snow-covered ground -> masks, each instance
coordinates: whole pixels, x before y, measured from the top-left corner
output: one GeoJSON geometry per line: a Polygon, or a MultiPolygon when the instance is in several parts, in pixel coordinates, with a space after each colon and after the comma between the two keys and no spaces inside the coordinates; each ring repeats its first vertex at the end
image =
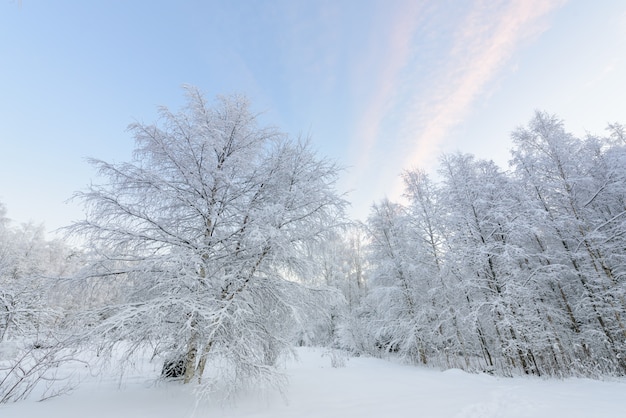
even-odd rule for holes
{"type": "Polygon", "coordinates": [[[277,393],[243,396],[234,405],[205,401],[197,403],[190,387],[174,383],[154,383],[153,377],[158,371],[155,366],[150,369],[151,377],[144,371],[127,370],[124,382],[119,385],[119,376],[101,377],[84,377],[79,387],[71,394],[41,402],[27,401],[0,406],[0,418],[71,418],[75,417],[104,418],[173,418],[206,417],[240,418],[247,417],[298,418],[315,417],[368,418],[437,417],[466,418],[548,417],[587,418],[591,417],[616,418],[626,417],[626,379],[599,381],[584,379],[546,380],[534,378],[499,378],[486,375],[469,374],[458,370],[441,371],[408,366],[373,358],[351,358],[343,368],[332,368],[330,357],[318,349],[298,349],[299,360],[288,362],[289,386],[284,398],[277,393]]]}

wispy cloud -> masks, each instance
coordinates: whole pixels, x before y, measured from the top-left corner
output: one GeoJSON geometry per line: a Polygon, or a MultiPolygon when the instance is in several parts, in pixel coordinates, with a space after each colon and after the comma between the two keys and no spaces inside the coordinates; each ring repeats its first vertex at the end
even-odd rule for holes
{"type": "Polygon", "coordinates": [[[424,8],[420,2],[412,2],[397,15],[385,45],[385,61],[378,79],[378,86],[373,97],[369,100],[360,122],[356,136],[359,151],[358,155],[357,168],[366,165],[370,161],[372,149],[376,142],[380,131],[380,126],[384,117],[391,109],[394,98],[398,93],[398,77],[409,61],[413,49],[411,44],[416,26],[419,24],[424,8]]]}
{"type": "Polygon", "coordinates": [[[377,80],[378,88],[361,118],[356,136],[359,150],[354,158],[353,178],[358,178],[361,185],[364,177],[382,178],[387,189],[381,192],[394,199],[400,196],[402,187],[398,174],[401,170],[417,166],[432,168],[450,131],[468,116],[477,98],[493,87],[492,83],[519,48],[532,41],[548,28],[546,16],[564,4],[566,0],[477,0],[464,10],[435,6],[430,8],[416,7],[397,15],[386,56],[387,64],[377,80]],[[393,149],[389,157],[395,159],[395,163],[381,167],[380,152],[383,147],[393,149]],[[440,28],[450,28],[450,33],[442,33],[440,28]],[[438,30],[435,34],[428,32],[438,30]]]}
{"type": "MultiPolygon", "coordinates": [[[[468,115],[475,101],[489,86],[517,50],[526,43],[533,40],[549,27],[545,18],[551,12],[564,4],[564,0],[518,0],[511,2],[477,1],[461,23],[441,76],[435,79],[430,94],[425,97],[414,97],[411,110],[407,114],[407,127],[413,146],[401,166],[406,168],[432,164],[439,152],[439,147],[448,133],[468,115]]],[[[395,190],[394,194],[399,194],[400,190],[395,190]]]]}
{"type": "MultiPolygon", "coordinates": [[[[398,94],[399,76],[410,60],[413,50],[412,41],[415,29],[419,24],[421,17],[426,15],[423,2],[411,1],[391,13],[393,21],[387,22],[390,28],[386,39],[378,40],[380,50],[376,51],[375,57],[380,62],[380,71],[375,80],[368,80],[358,79],[357,84],[376,83],[372,96],[365,98],[367,102],[364,107],[361,117],[357,120],[350,151],[352,158],[352,165],[350,175],[347,181],[349,187],[353,187],[357,184],[362,184],[362,178],[371,167],[375,147],[380,139],[383,119],[392,111],[394,100],[398,94]]],[[[376,63],[364,61],[361,65],[371,65],[376,63]]],[[[356,72],[362,72],[360,68],[356,68],[356,72]]]]}

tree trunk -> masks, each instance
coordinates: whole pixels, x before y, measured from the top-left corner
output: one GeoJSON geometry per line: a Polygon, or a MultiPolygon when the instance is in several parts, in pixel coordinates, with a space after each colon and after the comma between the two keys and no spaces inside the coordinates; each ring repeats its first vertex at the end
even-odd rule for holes
{"type": "Polygon", "coordinates": [[[192,330],[191,335],[189,339],[186,356],[185,357],[185,366],[184,383],[187,384],[192,380],[196,373],[196,361],[197,353],[198,337],[197,332],[195,329],[196,321],[195,323],[195,319],[192,324],[192,330]]]}
{"type": "Polygon", "coordinates": [[[198,383],[201,383],[205,368],[209,352],[210,352],[212,346],[212,342],[208,342],[208,343],[204,345],[202,352],[199,359],[198,364],[197,371],[198,383]]]}

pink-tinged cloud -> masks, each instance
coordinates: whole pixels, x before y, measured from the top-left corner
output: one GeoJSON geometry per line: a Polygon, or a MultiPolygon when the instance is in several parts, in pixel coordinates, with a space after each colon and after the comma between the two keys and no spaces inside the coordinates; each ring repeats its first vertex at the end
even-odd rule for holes
{"type": "Polygon", "coordinates": [[[356,190],[353,200],[356,205],[367,208],[373,195],[379,198],[385,195],[393,200],[401,198],[403,187],[399,172],[418,166],[428,170],[434,168],[443,143],[452,129],[466,118],[478,97],[493,88],[492,84],[505,65],[522,46],[534,40],[548,28],[547,15],[564,4],[566,0],[476,0],[467,11],[458,10],[453,16],[448,9],[433,3],[416,2],[409,8],[397,11],[390,34],[386,40],[387,49],[382,58],[386,63],[376,80],[370,81],[378,84],[359,120],[353,146],[351,175],[347,180],[348,189],[360,184],[365,190],[356,190]],[[450,43],[441,42],[441,25],[451,28],[450,43]],[[413,72],[414,65],[421,67],[413,72]],[[429,44],[430,39],[438,44],[429,44]]]}
{"type": "Polygon", "coordinates": [[[411,43],[415,29],[422,17],[426,15],[422,2],[416,1],[408,1],[403,7],[399,8],[390,27],[390,32],[388,39],[384,40],[383,50],[384,60],[382,70],[376,80],[368,80],[377,83],[373,96],[368,98],[363,114],[357,122],[351,154],[354,156],[353,167],[350,183],[356,184],[371,162],[373,149],[377,142],[381,131],[381,125],[385,115],[392,111],[394,99],[398,93],[399,75],[406,66],[411,57],[412,49],[411,43]]]}
{"type": "MultiPolygon", "coordinates": [[[[497,2],[488,0],[476,2],[471,12],[465,17],[458,31],[442,76],[436,78],[431,93],[428,97],[416,97],[412,108],[408,115],[408,127],[414,146],[404,161],[403,167],[427,166],[433,163],[439,153],[439,147],[451,129],[466,117],[477,97],[483,93],[513,55],[523,45],[531,41],[548,28],[545,17],[551,12],[564,4],[565,0],[522,0],[497,2]]],[[[394,194],[400,195],[400,184],[394,194]]]]}

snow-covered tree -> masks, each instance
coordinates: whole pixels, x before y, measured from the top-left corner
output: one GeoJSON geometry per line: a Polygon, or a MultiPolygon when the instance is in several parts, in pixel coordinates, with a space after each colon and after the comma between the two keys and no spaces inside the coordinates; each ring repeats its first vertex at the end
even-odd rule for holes
{"type": "Polygon", "coordinates": [[[509,375],[516,373],[563,376],[574,374],[592,376],[603,374],[624,375],[626,352],[626,257],[626,155],[622,125],[609,125],[609,136],[578,138],[567,132],[558,118],[538,112],[528,125],[513,132],[511,171],[504,171],[489,161],[479,160],[468,154],[444,155],[441,160],[439,183],[434,183],[419,169],[404,173],[406,206],[386,201],[376,206],[368,223],[371,284],[360,308],[367,320],[361,333],[373,344],[415,361],[417,352],[420,361],[445,367],[460,367],[509,375]]]}
{"type": "Polygon", "coordinates": [[[405,187],[405,196],[408,201],[407,212],[409,219],[408,228],[413,239],[417,244],[413,247],[421,253],[414,258],[422,263],[421,274],[427,277],[428,288],[421,290],[429,295],[429,302],[431,331],[429,342],[434,352],[430,355],[438,358],[438,363],[447,367],[457,367],[457,361],[464,360],[464,367],[469,367],[470,350],[465,340],[469,337],[464,332],[466,328],[462,318],[467,318],[467,302],[459,288],[459,283],[447,261],[455,252],[450,250],[450,242],[447,229],[448,225],[444,222],[446,209],[441,202],[441,188],[433,182],[423,170],[415,169],[404,172],[403,176],[405,187]]]}
{"type": "MultiPolygon", "coordinates": [[[[46,240],[43,226],[30,223],[14,226],[6,216],[4,206],[0,203],[0,403],[11,402],[26,398],[40,383],[62,377],[68,379],[68,375],[59,376],[58,371],[59,364],[73,360],[72,352],[68,348],[67,339],[59,326],[62,321],[69,298],[59,289],[59,277],[71,271],[75,263],[72,249],[60,240],[46,240]]],[[[60,386],[52,392],[44,388],[41,392],[43,397],[53,396],[65,391],[69,386],[60,386]]],[[[71,380],[65,380],[67,384],[72,385],[71,380]]]]}
{"type": "Polygon", "coordinates": [[[566,132],[561,121],[553,116],[538,112],[528,126],[515,131],[513,138],[516,146],[513,163],[517,174],[534,206],[532,221],[543,233],[536,240],[549,266],[558,266],[559,274],[555,281],[555,286],[569,317],[576,343],[582,353],[575,355],[584,363],[583,368],[592,368],[602,372],[626,373],[625,354],[626,329],[623,317],[626,307],[624,303],[624,283],[620,276],[623,271],[624,225],[624,172],[623,145],[610,146],[611,140],[593,138],[583,141],[566,132]]]}
{"type": "Polygon", "coordinates": [[[135,123],[129,127],[137,142],[133,162],[114,164],[98,160],[91,160],[105,182],[93,185],[77,196],[86,206],[86,219],[70,228],[89,243],[97,259],[85,275],[106,280],[118,280],[124,291],[120,299],[93,312],[96,325],[93,332],[101,336],[105,345],[124,340],[131,351],[150,342],[157,354],[177,359],[183,364],[185,382],[202,379],[208,362],[227,362],[222,375],[237,385],[244,385],[252,380],[276,383],[276,359],[292,343],[287,338],[298,309],[311,301],[307,288],[298,284],[297,278],[309,274],[311,265],[307,253],[309,245],[322,240],[342,222],[343,201],[333,187],[339,171],[336,165],[315,155],[306,141],[293,141],[275,129],[260,126],[246,99],[238,96],[220,97],[213,108],[196,88],[187,88],[187,105],[177,114],[162,107],[159,121],[154,124],[135,123]]]}
{"type": "Polygon", "coordinates": [[[368,248],[372,267],[370,291],[367,302],[373,309],[372,325],[376,326],[370,333],[375,340],[375,345],[385,351],[396,351],[403,357],[414,363],[428,363],[429,338],[432,328],[430,321],[432,314],[428,293],[431,286],[431,276],[427,273],[428,265],[422,261],[427,253],[423,249],[422,243],[414,239],[407,214],[403,207],[384,199],[380,204],[373,206],[372,213],[368,219],[368,230],[371,236],[371,242],[368,248]]]}
{"type": "Polygon", "coordinates": [[[46,329],[60,313],[50,299],[56,283],[55,279],[59,272],[67,268],[68,264],[63,253],[69,248],[59,241],[47,241],[45,237],[43,225],[25,224],[13,227],[7,218],[2,218],[2,213],[0,209],[0,342],[15,338],[20,339],[27,338],[36,342],[41,333],[45,334],[46,329]]]}
{"type": "Polygon", "coordinates": [[[346,348],[357,352],[368,351],[363,349],[357,341],[361,341],[357,324],[361,301],[366,292],[367,285],[365,257],[363,247],[365,238],[362,226],[353,222],[345,226],[337,234],[312,248],[311,255],[317,267],[318,273],[317,282],[323,286],[328,287],[330,291],[325,299],[326,315],[318,315],[317,319],[305,325],[309,327],[306,331],[301,342],[305,344],[325,345],[337,348],[346,348]]]}

